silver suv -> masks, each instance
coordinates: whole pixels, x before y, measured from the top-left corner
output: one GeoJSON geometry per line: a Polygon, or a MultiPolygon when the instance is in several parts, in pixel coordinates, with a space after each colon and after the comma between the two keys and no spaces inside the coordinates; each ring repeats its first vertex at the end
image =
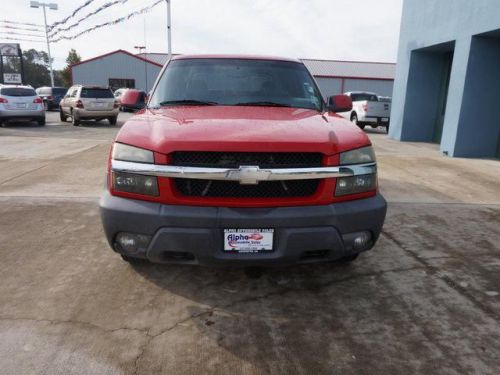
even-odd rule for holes
{"type": "Polygon", "coordinates": [[[6,85],[0,84],[0,125],[4,122],[11,120],[18,120],[37,121],[40,126],[45,125],[45,111],[42,99],[38,97],[35,91],[31,86],[15,85],[6,85]]]}
{"type": "Polygon", "coordinates": [[[88,120],[92,119],[98,121],[106,118],[112,126],[116,124],[119,111],[119,103],[115,101],[114,95],[110,88],[96,86],[76,85],[70,88],[60,103],[60,117],[61,121],[66,121],[68,117],[71,117],[73,126],[78,126],[81,120],[88,120]]]}

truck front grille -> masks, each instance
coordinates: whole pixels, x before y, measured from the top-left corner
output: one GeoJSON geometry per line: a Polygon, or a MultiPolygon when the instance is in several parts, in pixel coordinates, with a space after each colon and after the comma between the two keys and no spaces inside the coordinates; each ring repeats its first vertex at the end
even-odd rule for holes
{"type": "Polygon", "coordinates": [[[236,181],[206,180],[177,178],[173,181],[178,192],[185,196],[197,197],[218,198],[281,198],[304,197],[311,196],[317,191],[320,180],[313,179],[309,180],[271,181],[260,182],[258,185],[242,185],[236,181]]]}
{"type": "MultiPolygon", "coordinates": [[[[184,196],[214,198],[294,198],[311,196],[316,193],[320,180],[265,181],[255,185],[247,185],[241,184],[237,181],[209,180],[174,178],[174,185],[177,191],[184,196]]],[[[262,169],[297,168],[305,168],[322,167],[323,154],[318,153],[264,152],[185,152],[172,152],[171,165],[182,166],[212,168],[232,168],[236,169],[242,166],[258,166],[262,169]]]]}
{"type": "Polygon", "coordinates": [[[261,168],[297,168],[322,167],[322,153],[316,153],[264,152],[183,152],[172,152],[172,164],[178,166],[202,167],[211,168],[239,168],[239,166],[258,166],[261,168]]]}

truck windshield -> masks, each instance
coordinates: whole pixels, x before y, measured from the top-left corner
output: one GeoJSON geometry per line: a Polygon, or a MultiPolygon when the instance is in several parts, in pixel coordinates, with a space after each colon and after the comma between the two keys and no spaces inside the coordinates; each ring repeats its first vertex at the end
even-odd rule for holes
{"type": "Polygon", "coordinates": [[[209,58],[205,59],[181,59],[171,61],[165,70],[153,94],[150,105],[155,106],[184,105],[215,105],[270,106],[304,108],[321,111],[323,101],[320,92],[304,65],[296,62],[249,59],[226,59],[209,58]]]}

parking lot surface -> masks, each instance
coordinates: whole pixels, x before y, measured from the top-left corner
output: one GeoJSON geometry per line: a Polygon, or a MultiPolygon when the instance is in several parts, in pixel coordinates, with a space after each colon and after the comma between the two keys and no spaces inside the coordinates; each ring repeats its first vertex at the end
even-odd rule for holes
{"type": "Polygon", "coordinates": [[[194,374],[201,373],[284,374],[389,374],[422,373],[457,374],[498,374],[500,362],[500,161],[453,159],[441,156],[437,145],[390,141],[382,130],[367,130],[377,150],[380,188],[390,204],[384,231],[375,249],[363,255],[351,265],[326,264],[267,270],[256,278],[240,270],[142,264],[130,266],[108,248],[101,226],[97,202],[102,190],[109,147],[118,128],[129,115],[121,113],[118,126],[111,126],[105,121],[84,123],[79,128],[58,121],[58,112],[50,112],[46,127],[16,123],[0,129],[0,374],[194,374]]]}

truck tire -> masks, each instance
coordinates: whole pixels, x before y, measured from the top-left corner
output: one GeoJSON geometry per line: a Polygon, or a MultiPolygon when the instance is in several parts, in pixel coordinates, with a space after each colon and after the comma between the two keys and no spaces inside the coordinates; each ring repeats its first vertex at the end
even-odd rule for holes
{"type": "Polygon", "coordinates": [[[353,113],[351,116],[351,122],[355,125],[359,127],[360,129],[364,129],[365,125],[358,122],[358,118],[356,113],[353,113]]]}
{"type": "Polygon", "coordinates": [[[116,125],[117,121],[117,116],[113,116],[115,117],[109,117],[108,120],[111,126],[112,125],[116,125]]]}
{"type": "Polygon", "coordinates": [[[65,122],[67,121],[67,117],[64,113],[62,109],[60,107],[60,120],[61,122],[65,122]]]}
{"type": "Polygon", "coordinates": [[[80,120],[73,112],[73,111],[71,112],[72,116],[72,125],[75,126],[79,126],[80,124],[80,120]]]}

